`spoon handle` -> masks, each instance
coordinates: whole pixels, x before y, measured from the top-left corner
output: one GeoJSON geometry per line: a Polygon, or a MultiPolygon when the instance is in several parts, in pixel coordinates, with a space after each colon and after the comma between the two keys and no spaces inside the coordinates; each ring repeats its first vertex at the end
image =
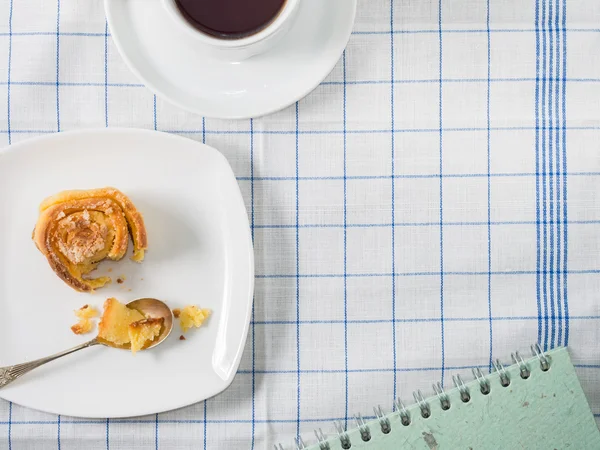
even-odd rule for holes
{"type": "Polygon", "coordinates": [[[50,356],[24,363],[5,367],[0,367],[0,389],[30,371],[42,365],[59,358],[83,349],[100,344],[100,343],[97,338],[77,346],[50,356]]]}

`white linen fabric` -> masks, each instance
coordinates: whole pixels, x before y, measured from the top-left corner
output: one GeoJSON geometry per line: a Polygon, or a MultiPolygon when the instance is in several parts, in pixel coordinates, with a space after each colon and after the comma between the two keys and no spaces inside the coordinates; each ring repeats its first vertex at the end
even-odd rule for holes
{"type": "Polygon", "coordinates": [[[600,415],[600,42],[600,3],[593,0],[394,0],[360,1],[354,31],[344,55],[327,79],[302,101],[268,117],[239,121],[207,119],[181,111],[153,95],[126,67],[112,42],[100,0],[0,0],[0,143],[6,145],[45,133],[93,127],[141,127],[179,134],[214,146],[228,158],[238,178],[251,222],[256,254],[256,289],[252,322],[241,366],[232,387],[214,398],[183,409],[147,417],[117,420],[91,420],[49,415],[0,401],[0,449],[271,449],[277,441],[289,448],[299,432],[311,443],[315,427],[332,436],[334,419],[354,427],[353,413],[372,416],[372,406],[379,405],[389,412],[397,396],[409,402],[416,388],[432,395],[431,383],[441,381],[448,387],[455,372],[469,379],[471,366],[489,371],[493,357],[510,363],[510,354],[538,341],[544,349],[568,344],[593,412],[600,415]]]}

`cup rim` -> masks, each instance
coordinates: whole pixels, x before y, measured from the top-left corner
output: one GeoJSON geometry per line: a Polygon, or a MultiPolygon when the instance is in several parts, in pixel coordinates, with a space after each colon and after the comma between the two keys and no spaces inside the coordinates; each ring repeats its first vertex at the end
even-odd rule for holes
{"type": "Polygon", "coordinates": [[[182,28],[190,35],[196,39],[214,47],[225,48],[243,48],[259,42],[275,34],[291,16],[296,6],[300,0],[286,0],[285,3],[274,20],[264,28],[256,33],[239,39],[220,39],[203,32],[194,27],[183,15],[175,3],[175,0],[163,0],[163,4],[171,17],[182,28]]]}

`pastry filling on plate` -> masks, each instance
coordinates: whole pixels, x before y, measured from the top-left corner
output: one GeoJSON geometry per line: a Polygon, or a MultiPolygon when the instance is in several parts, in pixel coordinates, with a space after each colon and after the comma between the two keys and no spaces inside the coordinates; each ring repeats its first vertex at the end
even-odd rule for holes
{"type": "Polygon", "coordinates": [[[70,327],[73,333],[78,335],[87,333],[91,331],[93,327],[93,323],[91,320],[87,319],[81,319],[78,323],[70,327]]]}
{"type": "Polygon", "coordinates": [[[78,323],[72,326],[71,329],[75,334],[83,334],[87,333],[91,331],[93,327],[93,323],[90,319],[97,317],[99,313],[96,309],[86,304],[86,305],[75,311],[75,315],[80,319],[78,323]]]}
{"type": "Polygon", "coordinates": [[[209,309],[201,309],[194,305],[189,305],[179,311],[179,315],[175,314],[175,316],[179,318],[180,322],[180,326],[184,333],[188,331],[190,328],[195,327],[197,328],[201,326],[208,317],[210,316],[211,312],[209,309]]]}

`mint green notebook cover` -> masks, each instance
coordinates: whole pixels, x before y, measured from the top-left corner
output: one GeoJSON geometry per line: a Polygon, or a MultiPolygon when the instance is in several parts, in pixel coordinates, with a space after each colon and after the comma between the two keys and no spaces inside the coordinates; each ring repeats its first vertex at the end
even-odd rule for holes
{"type": "MultiPolygon", "coordinates": [[[[406,426],[401,423],[400,413],[396,412],[387,415],[391,431],[384,435],[379,420],[367,421],[371,440],[364,442],[358,428],[347,431],[352,450],[369,449],[391,450],[404,449],[444,450],[449,449],[551,449],[600,449],[600,433],[578,379],[566,348],[562,347],[546,352],[550,369],[544,372],[537,357],[524,361],[531,373],[528,379],[522,379],[517,363],[505,369],[511,381],[508,387],[501,386],[500,375],[497,371],[485,376],[489,382],[490,392],[486,395],[482,394],[477,379],[465,384],[470,394],[470,400],[464,404],[457,388],[447,392],[451,407],[443,411],[439,397],[435,396],[426,399],[431,411],[430,418],[422,418],[420,407],[416,404],[406,408],[410,416],[410,424],[406,426]]],[[[317,444],[298,447],[312,450],[339,450],[343,448],[340,439],[336,436],[317,444]]]]}

